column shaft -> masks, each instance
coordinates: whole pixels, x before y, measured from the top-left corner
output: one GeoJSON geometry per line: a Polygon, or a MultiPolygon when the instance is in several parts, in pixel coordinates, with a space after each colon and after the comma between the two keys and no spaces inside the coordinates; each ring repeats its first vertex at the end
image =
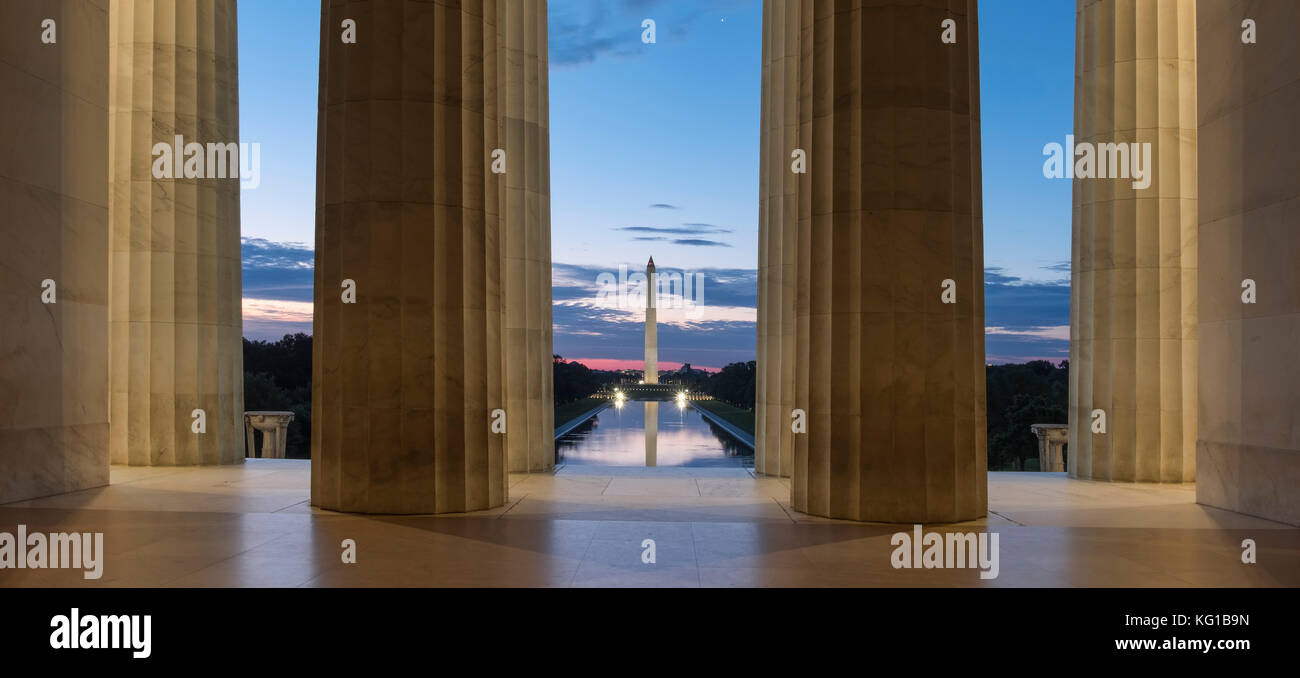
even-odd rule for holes
{"type": "Polygon", "coordinates": [[[110,67],[111,379],[111,448],[114,463],[137,465],[241,464],[243,399],[239,187],[238,170],[230,177],[230,155],[214,153],[214,145],[239,144],[237,28],[235,0],[114,0],[110,5],[110,67]],[[155,143],[170,146],[175,174],[190,178],[171,178],[156,161],[155,143]],[[203,410],[207,431],[193,432],[195,410],[203,410]],[[182,137],[182,154],[174,155],[176,137],[182,137]],[[219,165],[227,178],[212,177],[219,165]]]}
{"type": "Polygon", "coordinates": [[[1198,502],[1300,526],[1300,360],[1300,161],[1300,128],[1294,119],[1300,103],[1300,2],[1219,3],[1202,1],[1198,7],[1199,92],[1198,109],[1200,275],[1199,280],[1199,393],[1196,491],[1198,502]],[[1254,21],[1257,42],[1243,45],[1243,20],[1254,21]],[[1243,303],[1247,280],[1254,285],[1254,303],[1243,303]]]}
{"type": "MultiPolygon", "coordinates": [[[[1197,319],[1195,3],[1151,0],[1077,0],[1075,143],[1095,145],[1096,178],[1079,178],[1077,168],[1074,186],[1072,271],[1069,470],[1072,477],[1117,481],[1182,482],[1195,480],[1197,319]],[[1149,188],[1136,188],[1132,171],[1123,173],[1123,160],[1136,158],[1145,143],[1150,146],[1149,188]],[[1127,154],[1107,153],[1103,144],[1132,143],[1127,154]],[[1095,410],[1105,413],[1105,433],[1093,432],[1095,410]]],[[[1069,148],[1067,162],[1076,160],[1069,148]]]]}
{"type": "MultiPolygon", "coordinates": [[[[794,279],[794,349],[786,354],[789,329],[782,322],[782,391],[793,388],[793,405],[807,412],[807,434],[794,435],[792,504],[799,511],[837,518],[898,522],[967,520],[984,515],[987,508],[985,439],[977,24],[974,1],[876,3],[850,0],[833,3],[795,3],[800,24],[797,88],[786,86],[786,114],[798,113],[798,147],[807,153],[807,173],[799,175],[795,208],[782,197],[780,239],[773,232],[775,186],[788,191],[787,179],[768,175],[764,297],[765,321],[775,313],[774,287],[786,297],[794,279]],[[956,21],[958,44],[944,44],[939,37],[944,19],[956,21]],[[955,303],[943,302],[944,281],[955,282],[955,303]],[[771,281],[778,260],[782,268],[780,286],[771,281]],[[794,357],[787,373],[784,357],[794,357]]],[[[771,410],[773,369],[767,366],[766,445],[774,440],[772,417],[788,428],[790,414],[771,410]]],[[[781,148],[780,166],[770,149],[768,171],[790,172],[790,151],[781,148]]],[[[774,356],[775,331],[767,333],[763,356],[774,356]]],[[[794,11],[786,3],[772,2],[767,15],[794,11]]],[[[778,127],[768,122],[763,129],[769,147],[778,127]]]]}
{"type": "Polygon", "coordinates": [[[762,134],[760,169],[759,257],[758,353],[755,471],[774,476],[791,476],[794,438],[790,427],[795,398],[795,265],[799,213],[798,176],[791,171],[792,154],[798,146],[801,2],[765,2],[763,7],[762,134]]]}
{"type": "Polygon", "coordinates": [[[0,211],[4,244],[0,249],[0,504],[106,485],[109,479],[108,432],[108,124],[107,4],[96,0],[37,0],[5,3],[0,17],[0,90],[6,94],[0,114],[0,211]],[[54,20],[55,43],[42,42],[45,19],[54,20]]]}
{"type": "MultiPolygon", "coordinates": [[[[491,432],[491,411],[505,407],[503,381],[501,177],[491,171],[493,149],[503,148],[498,123],[497,3],[374,2],[333,0],[322,3],[313,384],[312,503],[322,508],[363,513],[438,513],[472,511],[502,505],[506,499],[506,452],[503,435],[491,432]],[[340,26],[345,18],[357,22],[357,43],[342,44],[340,26]],[[355,282],[356,303],[342,303],[344,280],[355,282]]],[[[526,174],[525,156],[507,154],[507,172],[526,174]]]]}
{"type": "Polygon", "coordinates": [[[551,275],[547,5],[546,0],[496,0],[497,9],[499,141],[510,162],[498,198],[501,223],[504,378],[508,419],[507,441],[509,466],[511,472],[542,472],[554,469],[554,421],[551,311],[551,275]]]}

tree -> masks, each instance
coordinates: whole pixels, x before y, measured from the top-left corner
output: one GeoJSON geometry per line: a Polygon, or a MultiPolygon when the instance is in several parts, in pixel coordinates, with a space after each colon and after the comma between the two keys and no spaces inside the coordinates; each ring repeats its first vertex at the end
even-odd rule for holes
{"type": "Polygon", "coordinates": [[[1024,459],[1037,457],[1037,439],[1030,429],[1033,424],[1068,424],[1068,407],[1069,387],[1068,362],[1064,361],[1055,366],[1046,361],[1033,361],[1025,364],[989,366],[986,370],[987,401],[988,463],[990,470],[1012,467],[1020,468],[1024,459]]]}
{"type": "Polygon", "coordinates": [[[311,390],[312,366],[312,336],[304,334],[287,335],[275,342],[244,340],[244,379],[245,411],[292,411],[296,415],[287,430],[286,456],[292,458],[310,458],[311,390]]]}
{"type": "Polygon", "coordinates": [[[612,372],[592,370],[580,362],[566,362],[560,355],[553,355],[553,389],[555,405],[559,405],[577,401],[592,395],[605,384],[615,381],[618,375],[612,372]]]}
{"type": "Polygon", "coordinates": [[[706,392],[716,399],[746,410],[753,410],[756,398],[756,361],[751,361],[744,363],[731,363],[710,377],[706,386],[706,392]]]}

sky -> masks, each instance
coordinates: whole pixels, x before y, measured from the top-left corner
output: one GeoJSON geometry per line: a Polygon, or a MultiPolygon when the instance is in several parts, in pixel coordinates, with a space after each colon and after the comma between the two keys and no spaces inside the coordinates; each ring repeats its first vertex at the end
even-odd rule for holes
{"type": "MultiPolygon", "coordinates": [[[[641,271],[652,254],[660,271],[701,274],[704,284],[693,286],[695,308],[660,309],[660,366],[669,370],[683,363],[711,369],[755,358],[761,45],[761,0],[551,0],[549,4],[552,233],[555,353],[596,367],[640,369],[643,350],[643,312],[638,304],[618,304],[606,280],[641,271]],[[642,43],[642,21],[655,20],[656,43],[642,43]]],[[[981,78],[987,349],[989,362],[1068,359],[1071,182],[1042,177],[1042,147],[1052,141],[1062,142],[1072,128],[1074,0],[985,0],[980,3],[981,78]]],[[[280,0],[239,4],[241,139],[261,144],[261,186],[242,192],[242,233],[244,237],[244,336],[273,340],[289,332],[310,332],[320,5],[316,0],[280,0]]]]}

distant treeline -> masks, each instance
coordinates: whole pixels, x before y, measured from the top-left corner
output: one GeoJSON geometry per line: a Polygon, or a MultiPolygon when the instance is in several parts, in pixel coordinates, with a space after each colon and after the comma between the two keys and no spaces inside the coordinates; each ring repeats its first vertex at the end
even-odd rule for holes
{"type": "MultiPolygon", "coordinates": [[[[659,383],[680,385],[684,389],[698,393],[705,393],[742,409],[752,410],[754,406],[756,365],[754,361],[731,364],[716,372],[695,369],[688,363],[678,370],[660,373],[659,383]]],[[[627,377],[622,373],[614,371],[593,370],[579,362],[570,362],[557,355],[553,359],[554,386],[555,402],[557,406],[583,399],[595,393],[605,386],[618,383],[627,377]]]]}
{"type": "MultiPolygon", "coordinates": [[[[1024,460],[1037,458],[1037,440],[1029,427],[1034,424],[1064,424],[1068,422],[1068,362],[1033,361],[1025,364],[992,365],[986,368],[987,395],[988,466],[990,470],[1024,470],[1024,460]]],[[[288,430],[287,457],[296,458],[310,457],[312,336],[294,333],[274,342],[244,340],[245,410],[293,411],[296,415],[288,430]]],[[[753,411],[756,400],[756,361],[730,363],[717,372],[694,369],[688,363],[678,370],[661,374],[660,383],[678,384],[690,391],[706,394],[741,409],[753,411]]],[[[626,377],[620,372],[591,369],[579,362],[570,362],[558,355],[553,357],[554,399],[557,406],[581,400],[626,377]]]]}
{"type": "Polygon", "coordinates": [[[578,401],[590,396],[607,384],[615,383],[623,376],[616,372],[591,369],[579,362],[568,362],[561,356],[553,355],[553,380],[554,402],[556,406],[578,401]]]}
{"type": "MultiPolygon", "coordinates": [[[[1046,361],[1033,361],[1025,364],[992,365],[986,368],[987,400],[988,465],[990,470],[1025,470],[1025,460],[1037,459],[1037,439],[1030,429],[1033,424],[1068,424],[1068,399],[1069,383],[1068,360],[1056,365],[1046,361]]],[[[668,383],[679,383],[692,390],[701,391],[739,408],[753,411],[756,400],[755,381],[756,363],[751,361],[744,363],[733,363],[714,373],[691,369],[688,364],[676,373],[667,374],[660,380],[668,383]]]]}
{"type": "MultiPolygon", "coordinates": [[[[286,458],[310,458],[310,448],[312,357],[312,336],[300,333],[286,336],[275,342],[244,340],[245,411],[293,411],[295,416],[288,429],[286,458]]],[[[259,433],[255,442],[260,450],[262,443],[259,433]]]]}
{"type": "Polygon", "coordinates": [[[1049,361],[1032,361],[1025,364],[992,365],[986,368],[987,400],[988,468],[992,471],[1024,470],[1024,460],[1037,458],[1037,438],[1030,428],[1033,424],[1068,424],[1069,370],[1068,360],[1054,366],[1049,361]]]}
{"type": "Polygon", "coordinates": [[[693,369],[688,362],[679,370],[661,375],[661,383],[679,384],[689,391],[706,393],[716,399],[742,409],[752,411],[755,405],[755,397],[756,361],[730,363],[717,372],[693,369]]]}

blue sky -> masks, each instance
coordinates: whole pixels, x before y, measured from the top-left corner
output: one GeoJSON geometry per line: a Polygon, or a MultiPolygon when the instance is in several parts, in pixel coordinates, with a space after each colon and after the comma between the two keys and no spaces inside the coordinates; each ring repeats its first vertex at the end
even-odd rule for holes
{"type": "MultiPolygon", "coordinates": [[[[637,271],[652,253],[661,269],[704,272],[703,310],[691,317],[661,313],[661,366],[684,362],[711,367],[754,358],[755,337],[761,29],[761,0],[550,0],[552,203],[556,352],[567,357],[609,365],[640,361],[641,312],[595,305],[596,277],[625,265],[637,271]],[[648,46],[640,40],[642,19],[656,20],[657,42],[648,46]]],[[[1070,183],[1042,178],[1043,144],[1062,140],[1072,127],[1074,0],[986,0],[980,4],[984,204],[988,356],[994,361],[1068,357],[1070,183]]],[[[310,331],[319,29],[319,3],[313,0],[278,0],[240,4],[241,136],[262,145],[262,186],[243,193],[245,336],[272,339],[291,331],[310,331]]]]}

